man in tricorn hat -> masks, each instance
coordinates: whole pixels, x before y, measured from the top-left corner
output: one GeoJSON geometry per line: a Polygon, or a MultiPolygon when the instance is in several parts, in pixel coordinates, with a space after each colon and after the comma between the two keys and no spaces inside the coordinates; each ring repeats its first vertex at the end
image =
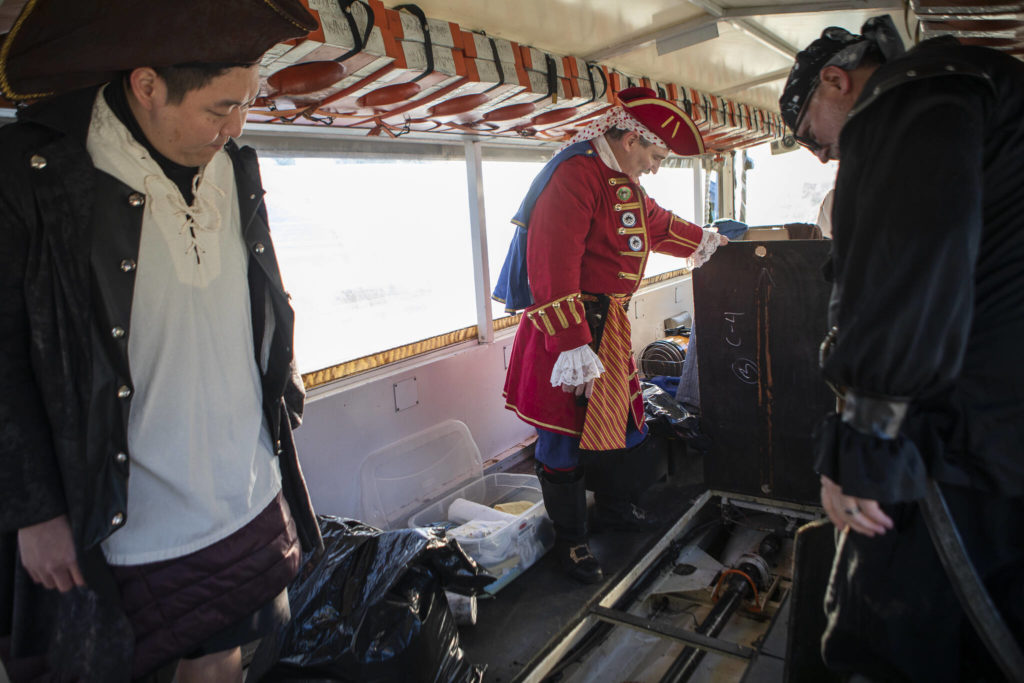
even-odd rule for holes
{"type": "Polygon", "coordinates": [[[0,130],[0,420],[0,530],[3,534],[2,635],[9,636],[8,669],[15,681],[50,673],[64,680],[128,681],[176,665],[178,680],[241,681],[240,645],[265,635],[289,617],[286,587],[298,568],[300,548],[322,547],[290,433],[301,417],[303,392],[292,358],[293,317],[274,257],[255,154],[234,144],[260,86],[256,64],[265,50],[282,40],[304,35],[317,24],[297,0],[242,0],[170,2],[55,1],[28,2],[0,50],[0,85],[8,99],[38,101],[19,112],[19,121],[0,130]]]}
{"type": "Polygon", "coordinates": [[[582,449],[589,457],[626,464],[600,478],[617,485],[596,487],[596,521],[607,528],[650,529],[658,522],[636,504],[636,487],[631,485],[630,458],[640,458],[646,433],[641,393],[631,350],[630,325],[624,309],[641,282],[649,253],[655,251],[686,258],[693,268],[703,264],[725,239],[666,211],[648,198],[638,181],[642,173],[655,173],[669,154],[692,155],[705,152],[700,134],[686,113],[648,88],[629,88],[619,93],[620,104],[576,134],[543,169],[533,183],[513,222],[519,225],[493,296],[511,310],[525,310],[513,347],[504,390],[508,408],[538,429],[535,456],[546,509],[556,531],[555,553],[570,576],[587,583],[601,581],[603,573],[588,545],[586,485],[580,459],[582,449]]]}
{"type": "Polygon", "coordinates": [[[827,665],[881,680],[948,681],[1001,679],[957,601],[924,525],[934,519],[920,501],[935,481],[945,498],[972,561],[1012,633],[1024,641],[1024,489],[1024,369],[1019,350],[1024,327],[1024,63],[992,49],[959,45],[951,36],[929,40],[906,52],[888,16],[868,21],[860,36],[832,26],[798,55],[780,101],[783,117],[801,143],[822,160],[840,159],[833,211],[831,332],[823,351],[823,374],[841,396],[840,408],[820,426],[817,467],[822,483],[822,504],[840,534],[826,605],[828,620],[822,650],[827,665]]]}

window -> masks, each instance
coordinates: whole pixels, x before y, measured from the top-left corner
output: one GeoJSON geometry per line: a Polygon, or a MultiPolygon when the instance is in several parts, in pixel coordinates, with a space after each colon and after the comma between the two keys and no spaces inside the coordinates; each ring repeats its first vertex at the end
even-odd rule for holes
{"type": "MultiPolygon", "coordinates": [[[[317,384],[469,338],[477,321],[472,230],[470,225],[466,158],[463,146],[404,140],[399,143],[346,138],[327,139],[305,136],[247,133],[244,142],[258,148],[272,232],[284,282],[296,313],[295,350],[300,372],[316,374],[317,384]]],[[[533,179],[553,154],[549,146],[484,146],[482,167],[491,289],[498,276],[515,229],[511,221],[533,179]]],[[[645,176],[644,185],[661,205],[687,219],[693,220],[693,169],[663,167],[656,176],[645,176]]],[[[680,259],[652,254],[646,276],[680,268],[680,259]]],[[[492,301],[492,317],[507,317],[502,305],[492,301]]]]}
{"type": "Polygon", "coordinates": [[[766,144],[747,150],[747,156],[752,166],[746,173],[746,222],[750,225],[778,225],[794,222],[816,223],[820,204],[826,193],[834,186],[838,163],[834,161],[824,165],[810,153],[802,149],[778,155],[771,155],[770,146],[766,144]]]}
{"type": "MultiPolygon", "coordinates": [[[[509,244],[515,231],[515,226],[510,222],[526,194],[533,179],[551,156],[551,149],[534,152],[529,158],[511,160],[498,157],[498,152],[485,149],[483,167],[489,265],[492,284],[496,282],[505,258],[509,244]]],[[[694,210],[694,170],[690,168],[663,167],[657,173],[644,175],[641,182],[646,192],[663,207],[690,221],[699,223],[694,210]]],[[[684,266],[678,257],[652,253],[647,262],[645,277],[672,271],[684,266]]],[[[492,315],[497,318],[507,315],[502,304],[492,301],[492,315]]],[[[518,156],[525,156],[527,152],[518,152],[518,156]]]]}
{"type": "MultiPolygon", "coordinates": [[[[648,195],[664,208],[671,211],[683,219],[700,225],[701,221],[694,207],[694,170],[690,168],[667,167],[663,166],[657,173],[644,175],[641,179],[641,183],[648,195]]],[[[646,266],[644,276],[649,277],[684,267],[683,261],[676,257],[664,254],[651,253],[646,266]]]]}
{"type": "Polygon", "coordinates": [[[285,286],[290,292],[296,315],[295,350],[300,372],[309,372],[398,346],[476,324],[475,297],[465,163],[460,152],[458,158],[400,157],[331,158],[261,155],[261,167],[273,235],[285,286]]]}
{"type": "MultiPolygon", "coordinates": [[[[511,160],[499,158],[497,152],[485,148],[482,169],[485,203],[489,269],[492,292],[499,275],[516,228],[511,222],[528,190],[533,179],[540,172],[550,155],[551,150],[546,150],[527,160],[511,160]]],[[[508,315],[502,303],[491,300],[492,317],[496,319],[508,315]]]]}

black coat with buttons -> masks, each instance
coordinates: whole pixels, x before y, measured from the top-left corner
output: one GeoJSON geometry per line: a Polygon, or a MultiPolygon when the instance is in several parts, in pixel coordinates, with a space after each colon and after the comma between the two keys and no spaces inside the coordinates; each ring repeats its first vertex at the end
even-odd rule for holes
{"type": "Polygon", "coordinates": [[[893,503],[921,498],[928,475],[941,482],[1011,497],[1024,496],[1024,364],[1020,360],[1020,341],[1024,332],[1024,64],[995,49],[959,45],[952,37],[927,40],[906,54],[878,68],[867,81],[839,136],[842,160],[838,170],[833,218],[833,290],[829,324],[838,327],[838,339],[823,364],[824,375],[834,384],[852,389],[865,397],[910,401],[898,439],[881,439],[831,416],[820,431],[818,468],[851,495],[893,503]]]}
{"type": "MultiPolygon", "coordinates": [[[[102,595],[113,588],[98,544],[123,524],[131,459],[127,446],[127,420],[133,391],[127,356],[130,315],[145,197],[93,166],[85,145],[96,89],[92,88],[49,100],[19,112],[19,122],[0,128],[0,354],[0,530],[5,557],[0,559],[0,636],[9,629],[15,607],[8,592],[15,530],[67,513],[86,582],[102,595]]],[[[278,452],[286,495],[305,549],[320,547],[321,540],[290,433],[301,418],[303,393],[292,355],[293,313],[282,285],[270,235],[255,151],[230,142],[227,148],[234,165],[243,234],[249,249],[249,281],[256,359],[261,357],[266,325],[273,324],[267,368],[262,372],[263,406],[278,452]]]]}

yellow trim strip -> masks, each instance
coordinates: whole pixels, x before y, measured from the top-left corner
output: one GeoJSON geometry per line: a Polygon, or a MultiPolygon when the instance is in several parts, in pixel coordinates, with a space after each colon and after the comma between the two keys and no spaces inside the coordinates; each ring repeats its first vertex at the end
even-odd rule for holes
{"type": "Polygon", "coordinates": [[[568,321],[561,309],[561,305],[557,303],[552,306],[556,315],[563,329],[568,329],[569,325],[568,321]]]}
{"type": "MultiPolygon", "coordinates": [[[[479,338],[479,330],[475,325],[348,361],[323,369],[303,374],[304,386],[310,389],[338,380],[365,372],[455,344],[479,338]]],[[[496,331],[513,327],[521,321],[521,314],[496,319],[493,324],[496,331]]]]}
{"type": "MultiPolygon", "coordinates": [[[[312,389],[336,381],[455,344],[463,342],[479,337],[476,325],[465,328],[348,361],[326,368],[303,374],[305,388],[312,389]]],[[[691,273],[690,269],[684,268],[644,278],[640,284],[641,287],[651,286],[691,273]]],[[[505,330],[520,324],[524,315],[520,313],[495,319],[493,323],[495,331],[505,330]]],[[[537,426],[558,431],[565,431],[550,425],[545,425],[525,417],[516,411],[521,418],[537,426]]],[[[581,305],[577,300],[572,303],[581,305]]],[[[576,310],[574,305],[573,311],[575,316],[576,310]]],[[[577,323],[582,320],[577,317],[577,323]]]]}
{"type": "Polygon", "coordinates": [[[537,311],[537,313],[540,317],[546,329],[548,335],[555,335],[555,330],[545,311],[541,310],[537,311]]]}
{"type": "Polygon", "coordinates": [[[533,321],[537,329],[550,335],[556,334],[550,317],[547,313],[548,309],[552,309],[563,330],[570,327],[567,316],[562,310],[563,304],[570,309],[576,324],[580,324],[583,320],[575,308],[578,306],[582,307],[582,303],[579,303],[580,292],[573,292],[557,299],[529,309],[525,312],[528,318],[533,321]],[[541,316],[544,321],[545,328],[541,328],[536,321],[537,316],[541,316]]]}
{"type": "Polygon", "coordinates": [[[635,281],[640,280],[640,275],[620,272],[617,276],[621,279],[629,279],[635,281]]]}
{"type": "Polygon", "coordinates": [[[673,238],[665,241],[668,243],[672,243],[676,244],[696,250],[700,243],[696,243],[689,240],[673,238]]]}
{"type": "Polygon", "coordinates": [[[506,401],[506,409],[512,410],[518,417],[528,423],[540,428],[565,434],[577,437],[581,436],[581,432],[542,422],[529,417],[520,412],[516,406],[506,401]]]}
{"type": "Polygon", "coordinates": [[[584,305],[577,299],[569,299],[569,307],[574,319],[576,325],[581,324],[582,320],[578,307],[582,307],[584,305]]]}
{"type": "Polygon", "coordinates": [[[641,283],[641,287],[651,286],[665,281],[688,274],[692,271],[687,268],[683,268],[652,276],[643,279],[641,283]]]}
{"type": "Polygon", "coordinates": [[[608,179],[609,184],[613,186],[628,184],[631,182],[629,178],[614,177],[608,179]]]}
{"type": "Polygon", "coordinates": [[[622,211],[629,210],[638,209],[642,208],[642,204],[639,202],[632,203],[616,203],[614,206],[615,211],[622,211]]]}
{"type": "Polygon", "coordinates": [[[493,329],[496,331],[504,330],[517,325],[521,321],[522,314],[512,315],[506,316],[493,320],[493,329]]]}
{"type": "Polygon", "coordinates": [[[26,4],[14,25],[8,33],[0,49],[0,91],[11,100],[26,100],[39,99],[52,96],[54,92],[19,94],[12,89],[7,76],[7,62],[11,48],[17,34],[32,11],[38,3],[38,0],[29,0],[26,4]]]}
{"type": "Polygon", "coordinates": [[[621,251],[618,253],[622,256],[625,256],[638,257],[638,258],[646,256],[642,251],[632,252],[634,251],[621,251]]]}
{"type": "Polygon", "coordinates": [[[647,213],[645,210],[641,212],[641,227],[644,232],[644,240],[643,250],[639,252],[642,256],[637,273],[636,281],[640,281],[646,268],[647,261],[651,250],[652,241],[647,231],[646,218],[647,220],[647,213]]]}

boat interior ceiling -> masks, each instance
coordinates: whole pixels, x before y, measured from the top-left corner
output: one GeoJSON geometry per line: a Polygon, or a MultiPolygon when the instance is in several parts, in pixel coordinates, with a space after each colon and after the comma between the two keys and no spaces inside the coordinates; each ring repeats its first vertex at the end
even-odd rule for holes
{"type": "MultiPolygon", "coordinates": [[[[776,101],[796,52],[833,24],[856,31],[867,18],[889,11],[907,43],[942,34],[1024,56],[1024,3],[1006,0],[866,0],[784,1],[750,0],[519,0],[515,2],[468,0],[420,0],[416,6],[376,0],[301,0],[319,19],[321,27],[306,37],[274,46],[260,64],[265,86],[249,121],[259,123],[325,127],[353,135],[424,138],[438,135],[515,140],[529,144],[560,141],[615,103],[615,93],[632,85],[649,86],[687,111],[701,129],[709,153],[736,150],[785,136],[776,101]]],[[[26,0],[0,0],[0,32],[11,31],[26,0]]]]}

